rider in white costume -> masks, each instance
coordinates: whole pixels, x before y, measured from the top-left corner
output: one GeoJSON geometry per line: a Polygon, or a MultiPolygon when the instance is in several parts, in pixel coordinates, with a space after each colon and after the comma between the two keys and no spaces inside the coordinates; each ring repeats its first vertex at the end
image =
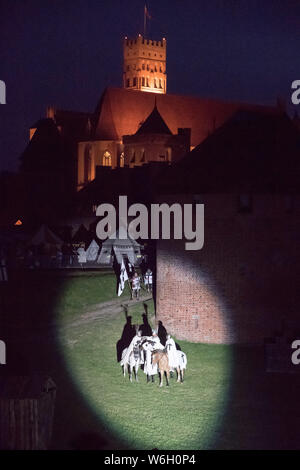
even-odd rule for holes
{"type": "MultiPolygon", "coordinates": [[[[136,346],[140,343],[142,338],[141,335],[141,331],[137,331],[136,334],[132,340],[120,362],[121,366],[123,366],[128,363],[129,359],[129,357],[135,346],[136,346]]],[[[143,362],[141,359],[141,363],[143,363],[143,362]]],[[[142,357],[140,358],[142,359],[142,357]]]]}
{"type": "Polygon", "coordinates": [[[169,334],[168,333],[167,338],[166,345],[169,362],[169,365],[171,369],[176,369],[178,366],[179,368],[179,360],[178,353],[176,347],[175,341],[173,340],[169,334]]]}
{"type": "Polygon", "coordinates": [[[146,340],[143,345],[143,348],[145,352],[144,372],[147,376],[148,382],[149,380],[150,375],[152,379],[152,382],[154,382],[154,375],[157,374],[158,370],[157,368],[157,364],[153,365],[152,362],[152,352],[155,350],[162,350],[165,348],[164,347],[160,342],[159,338],[155,330],[152,330],[152,336],[150,337],[146,337],[146,340]]]}

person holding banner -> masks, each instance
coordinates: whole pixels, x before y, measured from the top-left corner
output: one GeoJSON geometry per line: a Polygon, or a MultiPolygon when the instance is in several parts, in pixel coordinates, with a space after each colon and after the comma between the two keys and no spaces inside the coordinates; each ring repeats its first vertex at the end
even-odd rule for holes
{"type": "Polygon", "coordinates": [[[126,268],[124,263],[124,259],[122,257],[122,262],[121,264],[119,281],[118,290],[118,296],[120,296],[123,292],[125,286],[125,282],[129,279],[128,276],[126,268]]]}

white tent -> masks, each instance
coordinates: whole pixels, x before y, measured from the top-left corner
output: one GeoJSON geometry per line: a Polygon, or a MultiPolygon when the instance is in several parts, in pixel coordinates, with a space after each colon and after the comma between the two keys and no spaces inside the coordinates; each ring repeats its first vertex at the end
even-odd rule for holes
{"type": "Polygon", "coordinates": [[[103,243],[97,262],[103,264],[112,264],[113,260],[113,255],[115,255],[117,261],[120,265],[123,259],[127,258],[129,262],[133,265],[137,264],[141,257],[141,248],[139,243],[128,235],[126,230],[123,228],[119,228],[121,229],[116,232],[103,243]]]}
{"type": "Polygon", "coordinates": [[[33,237],[29,243],[31,245],[49,244],[52,245],[59,245],[63,244],[63,241],[49,229],[46,225],[42,225],[38,231],[33,237]]]}
{"type": "Polygon", "coordinates": [[[88,261],[96,261],[98,257],[99,247],[98,243],[94,240],[92,240],[89,246],[86,251],[87,262],[88,261]]]}

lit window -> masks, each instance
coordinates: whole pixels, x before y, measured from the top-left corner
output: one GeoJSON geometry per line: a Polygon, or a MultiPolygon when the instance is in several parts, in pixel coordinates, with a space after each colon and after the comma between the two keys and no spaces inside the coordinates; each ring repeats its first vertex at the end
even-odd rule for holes
{"type": "Polygon", "coordinates": [[[112,164],[112,160],[110,152],[106,151],[105,150],[103,157],[103,166],[111,166],[112,164]]]}

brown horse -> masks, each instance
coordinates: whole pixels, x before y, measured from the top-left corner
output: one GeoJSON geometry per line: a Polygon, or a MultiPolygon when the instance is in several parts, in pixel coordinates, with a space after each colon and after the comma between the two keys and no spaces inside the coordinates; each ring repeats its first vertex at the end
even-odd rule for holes
{"type": "Polygon", "coordinates": [[[164,386],[163,385],[163,378],[165,372],[166,374],[166,382],[167,386],[169,385],[170,371],[168,356],[166,352],[159,350],[158,352],[157,350],[152,352],[152,363],[153,365],[157,364],[160,374],[160,387],[164,386]]]}

